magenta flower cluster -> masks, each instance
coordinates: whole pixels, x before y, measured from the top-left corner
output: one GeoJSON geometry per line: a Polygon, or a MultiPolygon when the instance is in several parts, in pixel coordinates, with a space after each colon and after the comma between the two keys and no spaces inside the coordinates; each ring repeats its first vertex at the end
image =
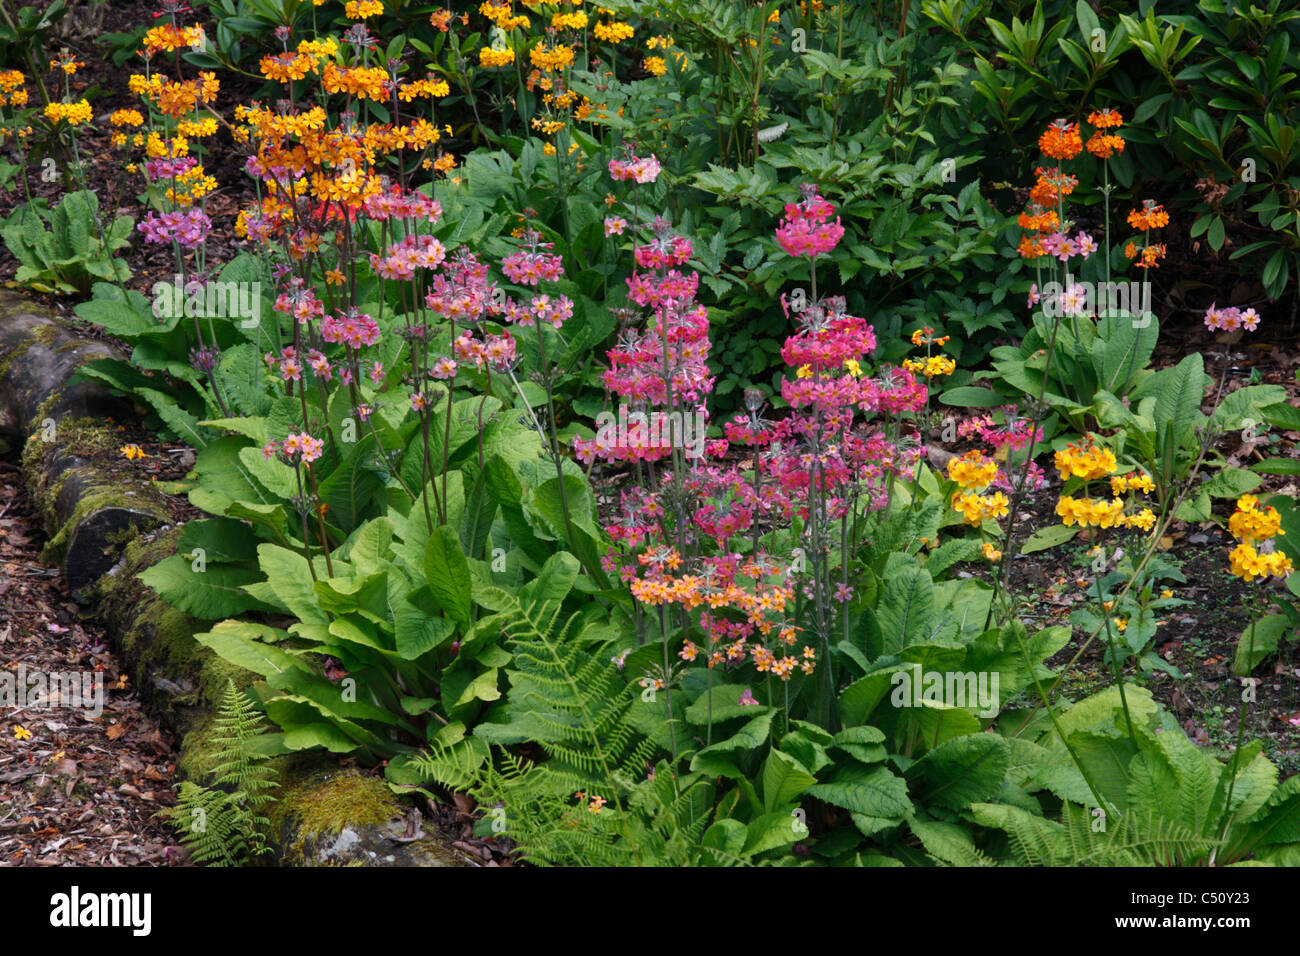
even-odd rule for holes
{"type": "Polygon", "coordinates": [[[159,213],[151,211],[136,228],[144,235],[147,242],[158,243],[178,242],[183,248],[192,249],[204,242],[212,227],[211,219],[202,211],[197,209],[159,213]]]}

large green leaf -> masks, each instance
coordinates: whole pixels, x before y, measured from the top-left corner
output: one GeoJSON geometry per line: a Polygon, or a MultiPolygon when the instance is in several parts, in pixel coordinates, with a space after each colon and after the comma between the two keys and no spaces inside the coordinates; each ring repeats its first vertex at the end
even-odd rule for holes
{"type": "Polygon", "coordinates": [[[267,683],[272,689],[289,692],[293,696],[303,698],[315,705],[333,721],[336,717],[352,721],[372,721],[392,726],[399,722],[396,715],[363,699],[351,699],[354,695],[342,693],[340,687],[325,677],[294,667],[266,677],[267,683]]]}
{"type": "Polygon", "coordinates": [[[1292,776],[1279,786],[1266,803],[1249,821],[1252,840],[1263,846],[1284,843],[1300,843],[1300,776],[1292,776]]]}
{"type": "Polygon", "coordinates": [[[1002,737],[989,733],[978,733],[949,739],[925,755],[915,768],[915,774],[924,776],[925,782],[921,795],[923,802],[962,811],[972,803],[991,798],[1001,786],[1009,764],[1009,747],[1002,737]]]}
{"type": "Polygon", "coordinates": [[[299,659],[264,639],[268,636],[277,636],[273,629],[246,621],[228,620],[215,624],[209,632],[195,634],[195,639],[199,644],[210,648],[226,661],[251,672],[267,677],[303,667],[299,659]]]}
{"type": "Polygon", "coordinates": [[[263,544],[258,547],[259,564],[277,598],[287,610],[300,620],[295,629],[323,643],[327,642],[329,618],[319,606],[312,575],[305,556],[275,544],[263,544]]]}
{"type": "MultiPolygon", "coordinates": [[[[483,556],[490,537],[491,528],[498,506],[487,486],[486,471],[480,471],[476,476],[466,496],[465,507],[459,526],[460,536],[467,554],[472,557],[483,556]]],[[[469,476],[464,476],[467,482],[469,476]]]]}
{"type": "MultiPolygon", "coordinates": [[[[1075,756],[1087,771],[1087,777],[1103,798],[1109,801],[1122,813],[1127,811],[1129,771],[1131,761],[1138,752],[1130,738],[1113,729],[1106,731],[1082,731],[1072,734],[1069,739],[1075,756]]],[[[1088,803],[1094,802],[1090,795],[1088,803]]]]}
{"type": "Polygon", "coordinates": [[[181,407],[173,397],[151,388],[138,388],[135,393],[149,403],[172,432],[179,438],[196,449],[206,450],[209,443],[209,437],[199,425],[196,417],[181,407]]]}
{"type": "Polygon", "coordinates": [[[471,577],[468,562],[463,551],[459,537],[454,529],[446,526],[437,526],[429,537],[425,552],[424,567],[429,589],[439,604],[453,620],[468,624],[472,616],[471,577]]]}
{"type": "Polygon", "coordinates": [[[1122,395],[1126,385],[1131,385],[1135,376],[1146,368],[1157,342],[1159,331],[1156,321],[1140,322],[1128,313],[1104,319],[1098,324],[1098,337],[1091,345],[1092,360],[1099,388],[1122,395]]]}
{"type": "Polygon", "coordinates": [[[1239,638],[1233,664],[1233,674],[1240,677],[1249,676],[1257,666],[1270,656],[1277,652],[1281,638],[1289,632],[1293,640],[1296,636],[1288,617],[1281,614],[1271,614],[1260,617],[1244,630],[1239,638]]]}
{"type": "Polygon", "coordinates": [[[553,555],[545,563],[535,579],[523,587],[519,596],[520,603],[525,609],[547,603],[560,603],[567,597],[579,575],[580,567],[578,562],[571,554],[562,551],[553,555]]]}
{"type": "Polygon", "coordinates": [[[429,613],[411,604],[404,604],[397,607],[395,627],[395,646],[400,656],[407,660],[414,660],[444,643],[454,635],[456,628],[452,621],[429,613]]]}
{"type": "Polygon", "coordinates": [[[885,584],[876,613],[881,632],[884,654],[895,654],[904,647],[928,637],[934,613],[934,591],[933,582],[928,572],[913,564],[906,564],[897,575],[891,575],[885,584]]]}
{"type": "Polygon", "coordinates": [[[765,761],[762,774],[762,790],[764,809],[768,812],[778,811],[801,794],[811,785],[816,783],[816,778],[810,773],[795,759],[789,755],[773,749],[765,761]]]}
{"type": "Polygon", "coordinates": [[[901,819],[913,812],[905,782],[886,767],[869,768],[855,764],[842,766],[830,781],[809,786],[807,793],[830,804],[858,813],[877,818],[901,819]]]}
{"type": "Polygon", "coordinates": [[[217,561],[251,565],[257,563],[256,541],[241,522],[227,518],[219,517],[188,521],[184,524],[177,542],[178,555],[194,555],[198,549],[202,550],[204,560],[210,562],[217,561]]]}
{"type": "Polygon", "coordinates": [[[140,293],[130,289],[124,297],[116,285],[109,283],[96,283],[93,289],[93,298],[74,307],[75,314],[80,318],[98,325],[113,335],[128,341],[147,335],[169,335],[176,326],[182,316],[170,316],[156,317],[148,299],[140,293]]]}
{"type": "Polygon", "coordinates": [[[1060,524],[1051,524],[1037,530],[1027,538],[1020,549],[1020,553],[1027,554],[1045,550],[1058,546],[1074,538],[1081,529],[1060,524]]]}
{"type": "Polygon", "coordinates": [[[266,489],[240,459],[239,453],[242,448],[249,447],[249,441],[241,436],[226,436],[213,441],[197,453],[194,469],[202,487],[228,501],[246,501],[254,504],[267,505],[279,503],[277,498],[266,489]]]}
{"type": "Polygon", "coordinates": [[[1193,352],[1180,361],[1174,368],[1161,370],[1148,380],[1150,389],[1156,398],[1153,416],[1161,442],[1172,439],[1172,447],[1165,450],[1172,451],[1185,444],[1200,419],[1200,404],[1209,379],[1203,370],[1203,359],[1199,352],[1193,352]]]}
{"type": "Polygon", "coordinates": [[[911,830],[920,840],[927,853],[944,862],[954,866],[992,865],[975,847],[970,830],[962,825],[913,817],[908,823],[911,830]]]}
{"type": "Polygon", "coordinates": [[[344,458],[341,464],[319,483],[320,498],[328,507],[328,515],[332,523],[347,532],[353,531],[372,512],[377,497],[384,488],[384,481],[371,467],[375,444],[373,434],[366,434],[344,458]]]}
{"type": "Polygon", "coordinates": [[[235,616],[251,610],[263,609],[263,605],[242,589],[243,585],[258,581],[259,575],[255,568],[237,565],[210,563],[202,570],[196,570],[194,561],[178,555],[173,555],[139,574],[139,579],[157,592],[170,604],[178,609],[201,619],[212,620],[235,616]]]}

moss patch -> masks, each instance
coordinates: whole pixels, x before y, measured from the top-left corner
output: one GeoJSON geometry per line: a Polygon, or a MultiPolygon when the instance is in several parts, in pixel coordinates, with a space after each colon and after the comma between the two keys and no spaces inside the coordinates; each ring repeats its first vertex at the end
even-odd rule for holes
{"type": "MultiPolygon", "coordinates": [[[[61,563],[66,555],[66,550],[73,533],[84,520],[96,512],[110,508],[118,508],[151,514],[160,522],[167,520],[169,513],[161,504],[144,493],[129,498],[117,488],[108,487],[87,494],[78,501],[71,515],[58,528],[42,549],[41,560],[51,564],[61,563]]],[[[127,528],[136,528],[129,538],[136,538],[142,530],[132,521],[127,528]]]]}
{"type": "MultiPolygon", "coordinates": [[[[240,689],[247,689],[257,677],[253,673],[229,664],[194,640],[194,632],[207,627],[167,603],[137,578],[140,572],[175,553],[181,528],[177,527],[129,541],[115,573],[101,577],[91,596],[117,639],[119,653],[130,668],[137,687],[149,695],[153,710],[179,733],[194,733],[194,746],[200,750],[203,726],[220,701],[229,679],[240,689]],[[159,675],[174,683],[192,688],[187,694],[157,689],[159,675]]],[[[199,781],[207,771],[207,755],[198,751],[192,760],[187,752],[181,765],[187,776],[199,781]]],[[[191,750],[188,739],[182,750],[191,750]]]]}
{"type": "Polygon", "coordinates": [[[403,814],[404,810],[383,781],[372,777],[366,777],[354,771],[313,775],[282,793],[270,813],[274,832],[283,832],[286,823],[295,829],[294,849],[301,849],[302,842],[308,838],[337,835],[345,826],[382,825],[403,814]]]}
{"type": "Polygon", "coordinates": [[[209,712],[182,738],[177,765],[178,775],[182,778],[201,783],[205,782],[212,772],[220,755],[213,741],[215,736],[214,715],[209,712]]]}
{"type": "Polygon", "coordinates": [[[17,344],[0,359],[0,378],[5,377],[12,364],[38,343],[34,335],[26,338],[17,344]]]}
{"type": "MultiPolygon", "coordinates": [[[[52,534],[42,558],[53,563],[61,560],[70,534],[79,522],[99,508],[115,506],[148,512],[164,519],[169,515],[163,501],[146,486],[135,481],[131,490],[136,494],[130,498],[115,489],[115,476],[101,472],[93,463],[95,458],[112,456],[118,449],[119,435],[95,419],[71,418],[57,423],[53,441],[46,441],[40,428],[29,437],[23,451],[21,463],[33,502],[37,505],[48,532],[52,534]],[[61,521],[56,506],[59,495],[68,481],[75,478],[92,486],[103,485],[104,491],[84,497],[68,520],[61,521]],[[51,476],[47,463],[56,455],[66,459],[91,459],[80,464],[71,464],[51,476]]],[[[37,421],[44,421],[51,406],[58,401],[61,393],[55,390],[37,413],[37,421]]]]}
{"type": "Polygon", "coordinates": [[[52,348],[58,341],[63,331],[59,326],[52,322],[35,326],[31,331],[29,342],[34,341],[52,348]]]}

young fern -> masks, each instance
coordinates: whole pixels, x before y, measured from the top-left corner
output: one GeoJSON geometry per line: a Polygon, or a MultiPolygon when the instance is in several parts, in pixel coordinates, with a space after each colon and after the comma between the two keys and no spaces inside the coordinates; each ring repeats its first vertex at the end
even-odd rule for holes
{"type": "Polygon", "coordinates": [[[479,767],[463,748],[437,747],[418,761],[421,770],[445,785],[469,791],[497,819],[504,819],[505,833],[519,846],[523,859],[539,865],[639,865],[647,862],[628,803],[657,756],[655,744],[639,736],[626,721],[631,701],[614,668],[588,649],[596,641],[575,615],[562,619],[560,604],[538,600],[525,605],[516,599],[503,615],[513,657],[510,721],[498,728],[498,737],[537,742],[547,754],[547,761],[535,763],[502,750],[499,763],[479,767]]]}
{"type": "Polygon", "coordinates": [[[276,787],[274,770],[265,764],[266,757],[253,751],[252,742],[265,728],[265,722],[246,695],[229,680],[214,722],[214,744],[219,755],[213,770],[212,786],[201,786],[188,781],[181,783],[178,804],[164,812],[197,863],[215,866],[238,866],[271,851],[267,839],[271,823],[261,810],[275,798],[268,792],[276,787]]]}

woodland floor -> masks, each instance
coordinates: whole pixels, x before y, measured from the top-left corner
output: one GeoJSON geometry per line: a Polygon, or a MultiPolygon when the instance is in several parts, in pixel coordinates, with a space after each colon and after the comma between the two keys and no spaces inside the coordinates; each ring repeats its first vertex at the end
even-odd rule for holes
{"type": "Polygon", "coordinates": [[[45,865],[175,865],[186,856],[156,813],[174,803],[175,742],[145,710],[98,625],[81,618],[58,569],[44,566],[38,558],[45,537],[25,498],[22,477],[12,465],[0,461],[0,666],[18,678],[20,664],[28,673],[99,672],[103,682],[103,713],[95,718],[89,710],[66,707],[33,709],[0,707],[0,866],[45,865]]]}

